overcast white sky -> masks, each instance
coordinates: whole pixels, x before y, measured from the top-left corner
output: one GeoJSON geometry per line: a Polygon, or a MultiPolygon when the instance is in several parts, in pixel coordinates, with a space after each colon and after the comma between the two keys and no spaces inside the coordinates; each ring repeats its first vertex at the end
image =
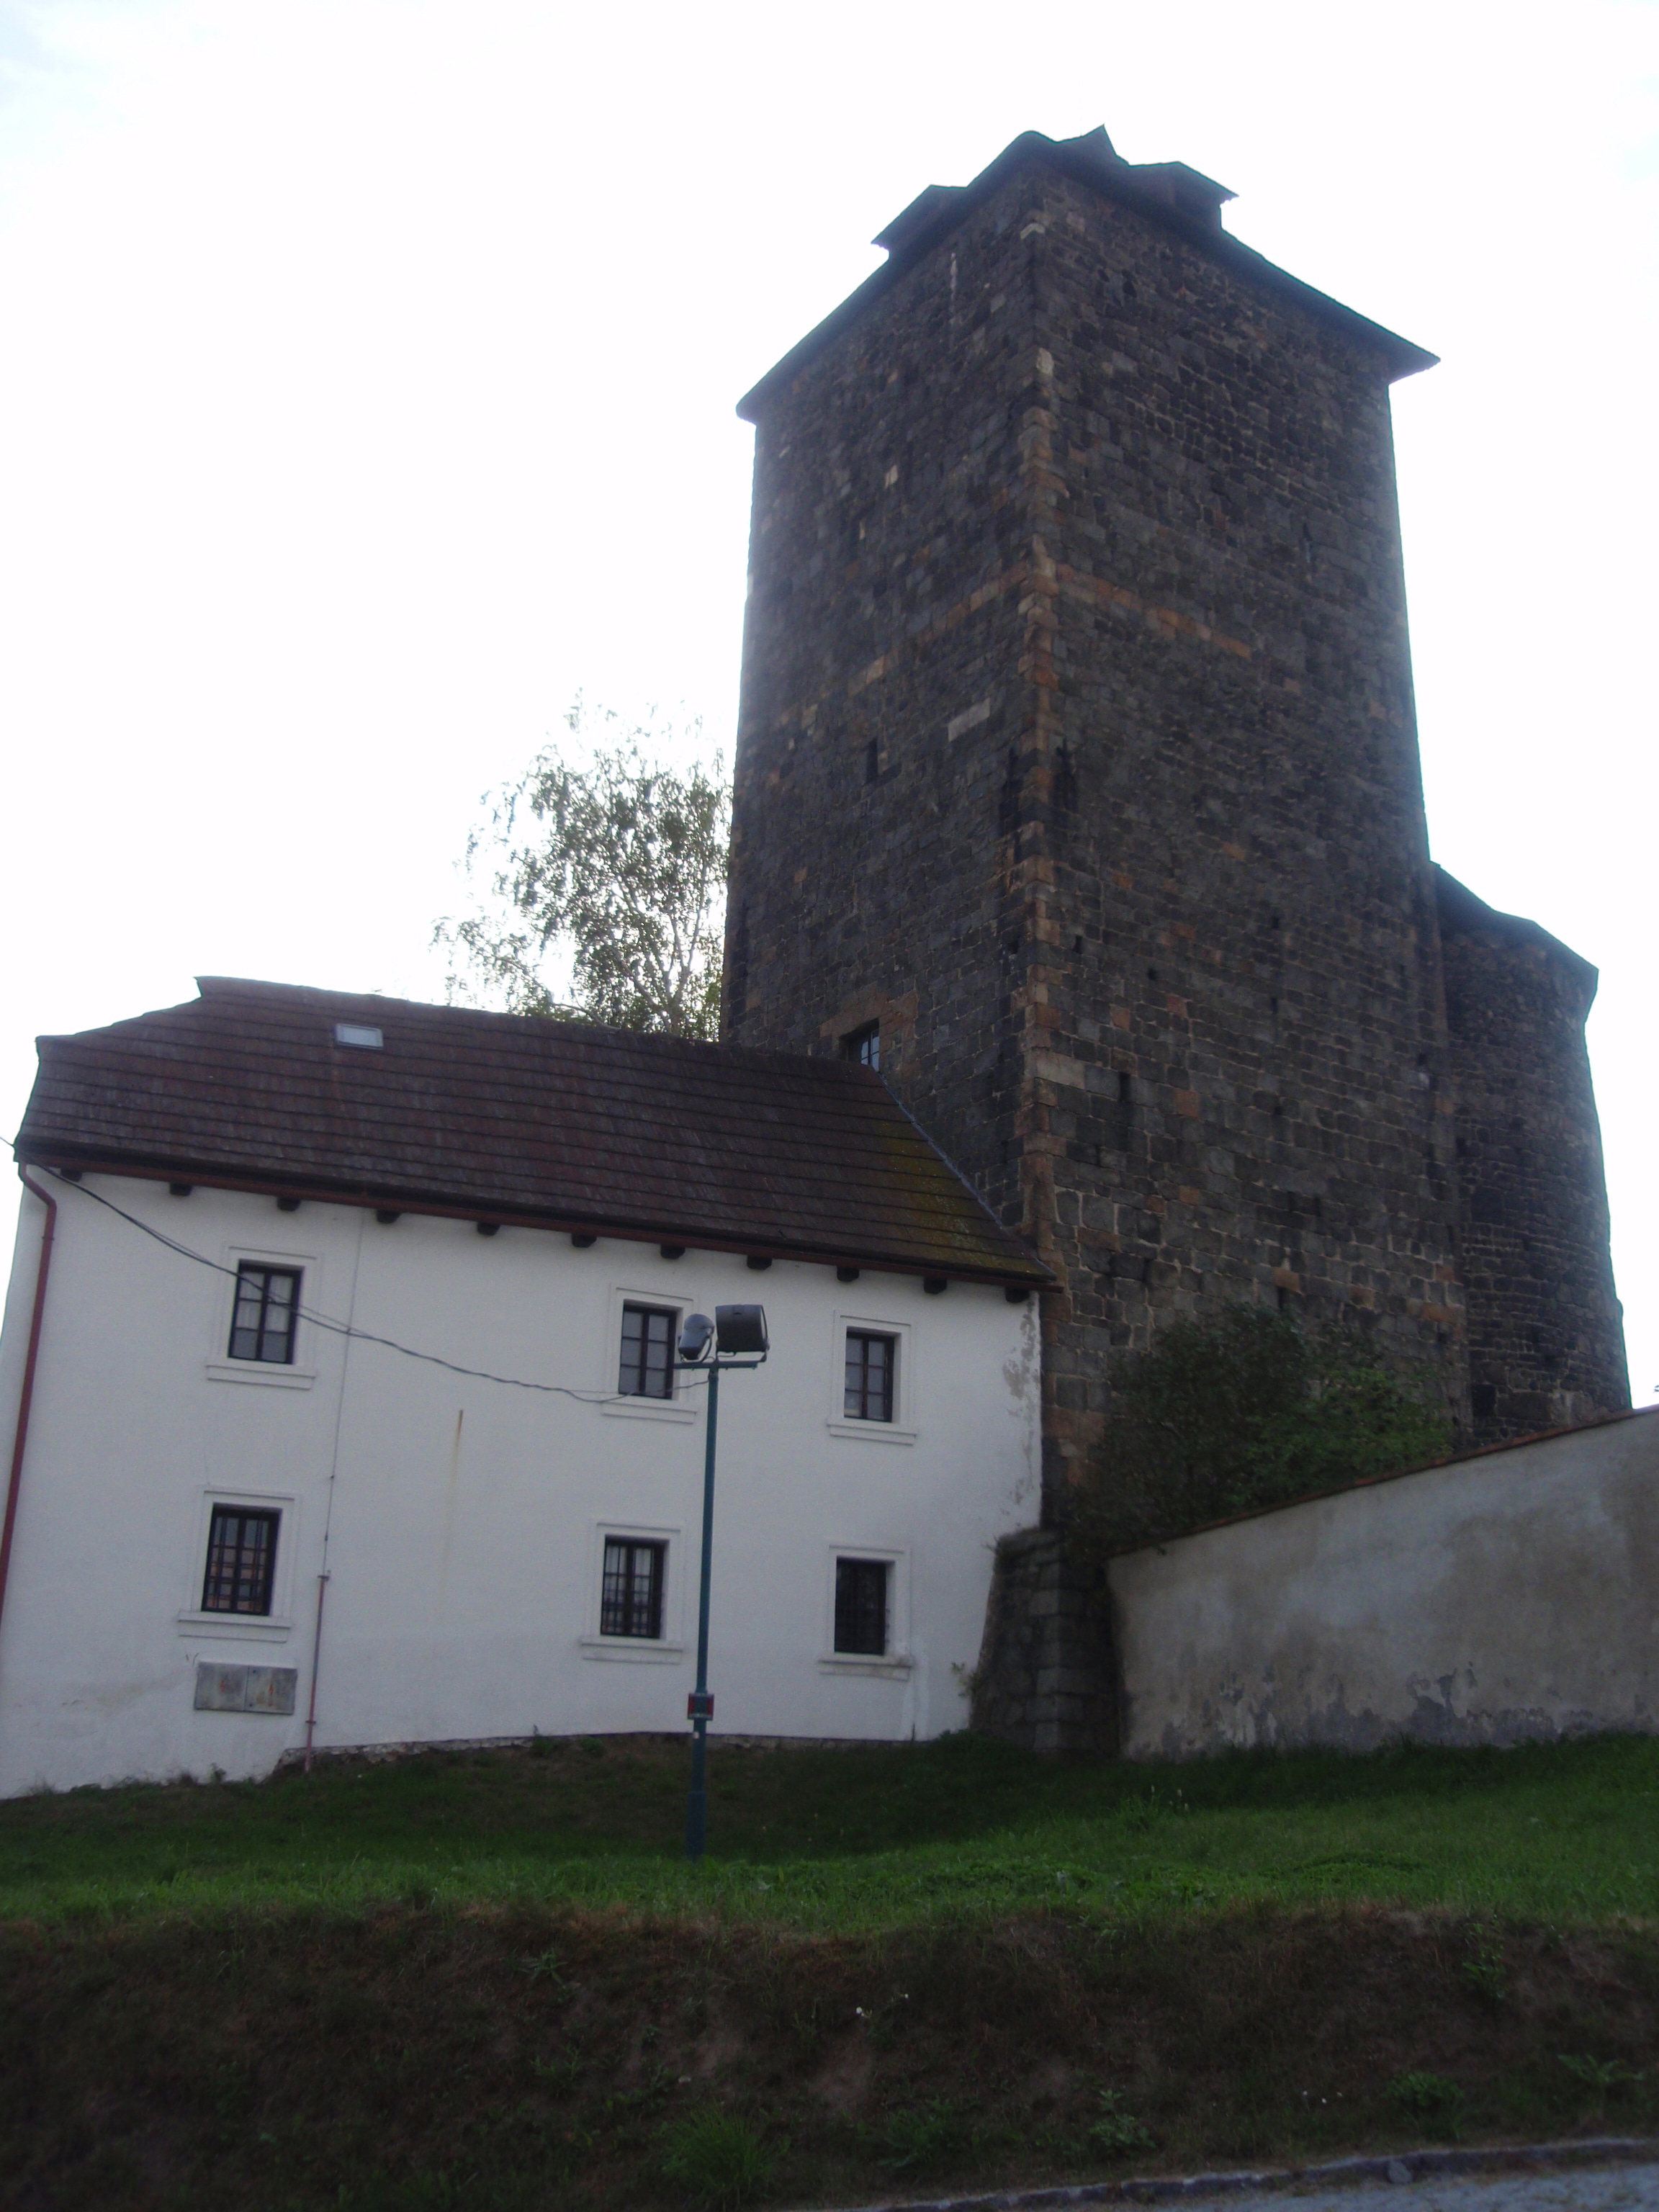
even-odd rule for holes
{"type": "Polygon", "coordinates": [[[481,792],[524,763],[576,690],[626,708],[684,701],[729,751],[738,669],[751,434],[732,414],[739,393],[882,258],[866,241],[927,182],[964,182],[1025,127],[1066,136],[1103,123],[1130,160],[1181,158],[1233,187],[1237,236],[1444,360],[1396,392],[1397,437],[1429,816],[1436,856],[1494,905],[1534,916],[1601,967],[1591,1032],[1638,1404],[1659,1387],[1659,1213],[1646,1116],[1659,1061],[1654,1042],[1656,347],[1659,269],[1659,8],[1632,0],[1346,7],[1266,0],[930,5],[588,7],[404,0],[0,0],[0,710],[8,834],[1,877],[0,1123],[15,1129],[33,1071],[33,1038],[184,999],[204,971],[439,996],[430,923],[462,897],[453,868],[481,792]]]}

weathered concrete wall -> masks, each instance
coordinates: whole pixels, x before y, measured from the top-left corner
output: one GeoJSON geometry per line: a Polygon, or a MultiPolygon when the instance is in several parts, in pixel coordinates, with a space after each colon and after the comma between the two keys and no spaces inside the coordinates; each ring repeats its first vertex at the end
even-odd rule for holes
{"type": "Polygon", "coordinates": [[[1112,1753],[1117,1750],[1115,1711],[1109,1688],[1109,1650],[1100,1573],[1080,1566],[1068,1553],[1060,1530],[1038,1527],[1004,1537],[998,1544],[983,1644],[972,1682],[970,1725],[977,1731],[1037,1751],[1082,1751],[1112,1753]]]}
{"type": "Polygon", "coordinates": [[[1273,1511],[1113,1561],[1108,1571],[1123,1753],[1133,1757],[1182,1757],[1243,1747],[1326,1745],[1362,1751],[1398,1736],[1445,1744],[1506,1743],[1611,1729],[1659,1730],[1659,1409],[1650,1409],[1273,1511]]]}

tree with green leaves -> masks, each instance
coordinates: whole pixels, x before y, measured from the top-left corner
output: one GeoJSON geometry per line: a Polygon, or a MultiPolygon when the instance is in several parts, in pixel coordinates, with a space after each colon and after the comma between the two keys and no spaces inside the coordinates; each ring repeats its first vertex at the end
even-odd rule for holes
{"type": "MultiPolygon", "coordinates": [[[[515,782],[483,798],[489,816],[470,835],[465,858],[469,876],[485,876],[487,887],[470,917],[439,921],[433,934],[453,960],[448,995],[509,1011],[712,1040],[717,1036],[730,802],[720,754],[680,774],[656,759],[665,732],[653,724],[628,726],[611,709],[586,709],[579,696],[565,719],[576,739],[599,735],[584,767],[550,745],[515,782]],[[556,994],[548,970],[562,966],[570,976],[568,992],[556,994]]],[[[702,725],[694,720],[681,735],[699,741],[702,725]]]]}
{"type": "Polygon", "coordinates": [[[1178,1318],[1164,1328],[1149,1350],[1116,1359],[1110,1370],[1111,1394],[1103,1437],[1073,1497],[1076,1540],[1097,1555],[1166,1541],[1212,1521],[1441,1458],[1453,1448],[1452,1425],[1427,1376],[1406,1377],[1389,1369],[1356,1336],[1336,1328],[1310,1336],[1289,1314],[1238,1304],[1207,1319],[1178,1318]]]}

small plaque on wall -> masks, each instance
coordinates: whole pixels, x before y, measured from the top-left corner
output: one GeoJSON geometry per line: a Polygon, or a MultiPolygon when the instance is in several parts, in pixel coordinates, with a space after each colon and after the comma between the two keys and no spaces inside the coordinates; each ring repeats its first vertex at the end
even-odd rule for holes
{"type": "Polygon", "coordinates": [[[291,1716],[295,1711],[297,1678],[297,1668],[201,1662],[197,1667],[194,1703],[195,1710],[291,1716]]]}

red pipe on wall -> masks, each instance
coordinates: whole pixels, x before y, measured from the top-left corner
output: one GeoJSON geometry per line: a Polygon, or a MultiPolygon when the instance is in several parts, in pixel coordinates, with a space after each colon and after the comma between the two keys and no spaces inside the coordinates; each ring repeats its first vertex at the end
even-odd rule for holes
{"type": "Polygon", "coordinates": [[[24,1186],[47,1208],[38,1266],[33,1312],[17,1416],[3,1529],[0,1533],[0,1611],[3,1614],[10,1559],[54,1236],[58,1203],[52,1194],[32,1181],[25,1167],[20,1164],[18,1172],[24,1186]]]}

